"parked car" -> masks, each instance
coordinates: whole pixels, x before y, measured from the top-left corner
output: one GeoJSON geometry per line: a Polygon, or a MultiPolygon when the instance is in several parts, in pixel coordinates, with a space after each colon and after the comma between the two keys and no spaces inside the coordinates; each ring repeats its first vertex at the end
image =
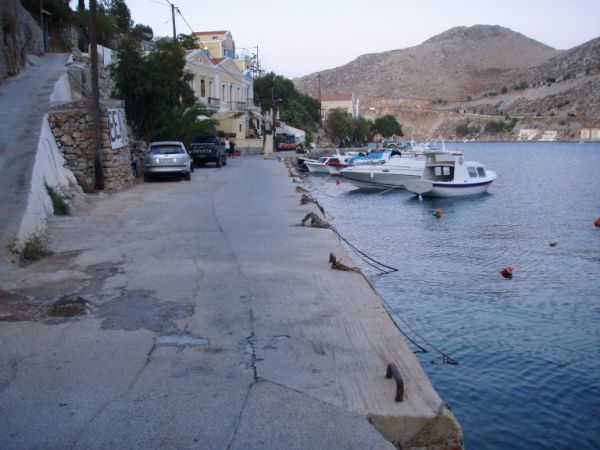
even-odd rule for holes
{"type": "Polygon", "coordinates": [[[277,151],[295,150],[297,151],[300,149],[304,150],[303,144],[299,143],[292,143],[280,142],[277,147],[277,151]]]}
{"type": "Polygon", "coordinates": [[[209,162],[214,162],[217,168],[227,164],[227,156],[224,142],[217,136],[200,136],[195,138],[190,146],[190,155],[192,158],[195,165],[201,166],[209,162]]]}
{"type": "Polygon", "coordinates": [[[190,181],[193,168],[192,161],[183,143],[176,141],[163,141],[159,142],[153,142],[149,145],[147,154],[145,155],[143,163],[144,173],[144,180],[148,181],[151,177],[161,175],[180,175],[186,180],[190,181]]]}

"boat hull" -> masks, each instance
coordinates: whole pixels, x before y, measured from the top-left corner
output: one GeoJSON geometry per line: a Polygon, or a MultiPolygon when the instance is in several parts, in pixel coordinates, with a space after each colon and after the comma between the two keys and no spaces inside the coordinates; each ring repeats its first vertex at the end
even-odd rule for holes
{"type": "Polygon", "coordinates": [[[411,167],[397,168],[378,166],[371,169],[363,167],[356,167],[345,169],[340,171],[340,176],[348,180],[361,189],[381,189],[404,188],[407,181],[413,180],[421,178],[423,171],[423,163],[422,162],[411,165],[411,167]]]}
{"type": "Polygon", "coordinates": [[[320,173],[325,174],[329,174],[329,170],[327,165],[323,163],[307,162],[304,163],[308,169],[310,173],[314,174],[318,174],[320,173]]]}
{"type": "Polygon", "coordinates": [[[410,191],[425,197],[458,197],[481,194],[487,192],[488,188],[493,181],[492,179],[488,181],[479,183],[462,184],[446,183],[437,183],[435,182],[431,183],[431,189],[426,192],[418,189],[415,189],[409,184],[405,187],[410,191]]]}

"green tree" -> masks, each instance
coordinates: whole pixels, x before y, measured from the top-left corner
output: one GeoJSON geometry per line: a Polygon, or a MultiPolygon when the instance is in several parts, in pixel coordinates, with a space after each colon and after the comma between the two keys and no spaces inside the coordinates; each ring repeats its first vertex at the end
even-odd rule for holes
{"type": "Polygon", "coordinates": [[[177,39],[184,49],[189,50],[197,49],[199,48],[199,44],[196,38],[191,34],[186,34],[182,33],[177,35],[177,39]]]}
{"type": "Polygon", "coordinates": [[[384,138],[388,138],[394,135],[399,136],[403,136],[403,134],[401,126],[394,115],[388,114],[383,116],[376,119],[373,124],[372,132],[381,134],[384,138]]]}
{"type": "Polygon", "coordinates": [[[356,143],[360,145],[364,144],[370,140],[371,135],[370,131],[373,123],[365,118],[360,117],[351,120],[351,136],[353,143],[356,143]]]}
{"type": "Polygon", "coordinates": [[[139,41],[151,41],[153,37],[153,31],[151,27],[147,25],[140,24],[136,24],[130,31],[130,35],[134,38],[139,41]]]}
{"type": "Polygon", "coordinates": [[[190,106],[180,103],[175,105],[165,114],[163,123],[161,128],[155,131],[151,136],[151,140],[155,141],[160,140],[173,140],[182,141],[187,146],[191,143],[194,137],[198,136],[215,135],[218,121],[214,119],[206,118],[207,112],[205,106],[199,103],[190,106]],[[206,116],[200,119],[199,116],[206,116]]]}
{"type": "Polygon", "coordinates": [[[181,104],[187,107],[195,103],[193,92],[189,84],[189,75],[185,71],[184,51],[178,42],[167,38],[156,41],[154,49],[147,55],[143,54],[139,42],[129,36],[121,40],[116,51],[116,61],[111,67],[111,73],[115,83],[116,95],[124,100],[128,118],[135,131],[148,140],[159,130],[163,128],[166,119],[175,106],[181,104]]]}
{"type": "Polygon", "coordinates": [[[128,33],[131,28],[133,23],[131,19],[131,13],[124,0],[111,0],[108,4],[106,10],[107,14],[112,20],[117,31],[123,34],[128,33]]]}
{"type": "Polygon", "coordinates": [[[341,146],[346,140],[351,138],[353,129],[352,128],[352,117],[346,110],[339,108],[334,108],[328,112],[325,124],[324,126],[327,133],[330,138],[341,146]]]}
{"type": "Polygon", "coordinates": [[[254,96],[259,102],[263,112],[274,108],[278,110],[283,121],[294,127],[304,130],[307,134],[307,138],[317,130],[317,124],[319,120],[320,106],[320,102],[305,94],[301,93],[295,89],[292,81],[282,76],[278,76],[272,72],[263,76],[255,78],[254,83],[254,96]]]}

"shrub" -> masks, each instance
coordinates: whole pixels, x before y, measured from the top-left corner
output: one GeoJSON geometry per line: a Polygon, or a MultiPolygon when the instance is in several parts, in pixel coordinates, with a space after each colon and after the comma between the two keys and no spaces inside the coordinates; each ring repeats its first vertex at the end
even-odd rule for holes
{"type": "Polygon", "coordinates": [[[506,94],[508,90],[508,89],[505,85],[503,88],[502,86],[501,92],[502,94],[506,94]]]}
{"type": "Polygon", "coordinates": [[[527,82],[525,81],[523,81],[513,86],[513,89],[518,90],[523,90],[528,88],[529,86],[527,82]]]}
{"type": "Polygon", "coordinates": [[[48,241],[41,234],[34,233],[28,237],[25,241],[24,246],[22,252],[22,258],[26,261],[37,261],[42,257],[50,254],[48,247],[48,241]]]}
{"type": "Polygon", "coordinates": [[[44,179],[44,185],[47,192],[52,202],[53,207],[53,211],[55,215],[70,215],[70,209],[68,204],[66,201],[66,196],[57,189],[47,184],[47,183],[44,179]]]}

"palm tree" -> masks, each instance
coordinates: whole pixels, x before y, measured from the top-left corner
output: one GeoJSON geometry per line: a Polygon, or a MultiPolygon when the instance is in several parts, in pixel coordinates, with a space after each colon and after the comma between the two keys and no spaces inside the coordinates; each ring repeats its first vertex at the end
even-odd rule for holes
{"type": "Polygon", "coordinates": [[[204,135],[216,134],[216,127],[218,124],[218,120],[208,118],[205,106],[199,103],[189,106],[179,103],[172,108],[165,116],[164,125],[152,135],[152,140],[173,140],[183,142],[186,146],[190,144],[194,137],[204,135]]]}

